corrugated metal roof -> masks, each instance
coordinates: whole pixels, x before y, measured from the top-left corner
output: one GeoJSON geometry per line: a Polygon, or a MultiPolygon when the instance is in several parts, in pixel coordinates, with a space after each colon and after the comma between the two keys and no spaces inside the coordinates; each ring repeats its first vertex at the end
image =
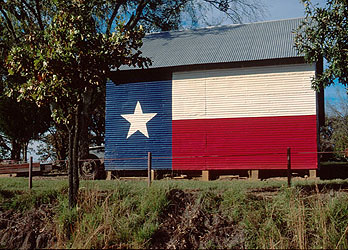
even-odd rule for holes
{"type": "MultiPolygon", "coordinates": [[[[141,49],[143,55],[150,58],[153,63],[149,68],[171,67],[178,66],[217,63],[248,61],[281,58],[298,57],[300,56],[294,47],[294,30],[301,24],[302,18],[252,23],[248,24],[230,25],[204,28],[189,30],[175,31],[147,34],[143,40],[144,45],[141,49]]],[[[131,69],[122,66],[122,70],[131,69]]]]}

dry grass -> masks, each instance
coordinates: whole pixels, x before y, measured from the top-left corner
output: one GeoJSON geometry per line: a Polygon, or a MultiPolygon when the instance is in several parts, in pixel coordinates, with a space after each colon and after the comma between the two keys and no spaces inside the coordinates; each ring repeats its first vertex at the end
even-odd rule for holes
{"type": "MultiPolygon", "coordinates": [[[[204,226],[209,228],[210,224],[203,223],[211,214],[221,219],[221,228],[226,222],[226,227],[233,225],[234,229],[243,231],[239,235],[238,244],[246,248],[281,249],[305,249],[309,248],[348,249],[348,194],[347,189],[348,181],[314,182],[303,181],[295,183],[295,187],[287,188],[285,182],[216,181],[212,182],[186,181],[155,181],[149,190],[144,182],[121,182],[117,181],[83,182],[77,208],[69,210],[66,189],[61,181],[55,190],[54,181],[37,183],[37,190],[30,192],[23,191],[27,185],[26,180],[15,179],[11,184],[11,180],[0,183],[1,190],[0,197],[3,209],[22,209],[22,204],[29,207],[42,203],[54,201],[57,205],[56,210],[57,245],[51,247],[60,248],[136,248],[151,247],[153,236],[165,221],[167,208],[170,203],[168,196],[171,190],[179,189],[186,193],[194,193],[195,200],[191,200],[194,213],[204,215],[200,219],[204,226]]],[[[210,248],[224,247],[221,242],[234,242],[227,238],[218,242],[213,239],[205,245],[210,248]]],[[[178,226],[186,223],[177,220],[178,226]]],[[[233,237],[226,235],[222,235],[218,237],[233,237]]],[[[199,234],[197,225],[193,225],[199,234]]],[[[178,242],[181,237],[175,236],[178,242]]]]}

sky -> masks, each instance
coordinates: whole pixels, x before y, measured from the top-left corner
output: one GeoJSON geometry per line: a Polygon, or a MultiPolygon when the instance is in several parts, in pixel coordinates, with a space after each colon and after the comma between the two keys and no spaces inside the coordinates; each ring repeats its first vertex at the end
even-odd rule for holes
{"type": "MultiPolygon", "coordinates": [[[[300,0],[261,0],[265,4],[266,10],[266,16],[263,18],[266,20],[275,20],[292,18],[303,17],[305,16],[304,11],[304,7],[303,3],[300,2],[300,0]]],[[[324,6],[326,1],[322,0],[312,0],[311,2],[314,4],[319,4],[320,6],[324,6]]]]}

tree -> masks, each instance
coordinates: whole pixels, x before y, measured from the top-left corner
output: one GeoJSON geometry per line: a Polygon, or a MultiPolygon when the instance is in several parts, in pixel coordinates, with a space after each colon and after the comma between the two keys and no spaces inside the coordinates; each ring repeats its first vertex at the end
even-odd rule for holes
{"type": "Polygon", "coordinates": [[[48,132],[41,136],[40,140],[41,144],[38,146],[38,150],[37,155],[39,155],[41,161],[56,161],[60,165],[64,165],[64,161],[67,159],[67,155],[68,151],[66,147],[66,143],[69,137],[67,127],[63,124],[59,124],[57,123],[49,129],[48,132]]]}
{"type": "MultiPolygon", "coordinates": [[[[19,93],[12,89],[11,96],[10,98],[3,93],[14,83],[18,84],[26,81],[25,77],[18,75],[14,76],[10,76],[7,71],[4,64],[7,54],[9,51],[12,43],[15,39],[6,31],[4,16],[0,16],[0,130],[3,134],[2,144],[2,148],[11,151],[11,159],[16,160],[21,160],[20,153],[23,152],[23,160],[27,160],[27,150],[29,141],[33,139],[37,139],[39,135],[47,130],[51,121],[49,108],[45,107],[38,108],[36,104],[31,101],[17,101],[19,93]],[[11,150],[7,145],[6,140],[10,142],[11,146],[11,150]]],[[[6,15],[9,20],[11,16],[6,15]]],[[[12,27],[13,31],[15,29],[13,25],[12,27]]],[[[0,7],[0,14],[2,10],[0,7]]]]}
{"type": "MultiPolygon", "coordinates": [[[[264,11],[262,3],[256,0],[178,0],[174,1],[170,0],[150,0],[148,1],[140,1],[144,3],[143,10],[135,15],[137,17],[134,21],[144,26],[144,28],[147,32],[156,31],[162,31],[175,30],[181,28],[187,28],[198,27],[202,25],[214,25],[221,24],[226,18],[233,23],[241,23],[245,20],[248,21],[252,21],[257,19],[263,15],[264,11]]],[[[139,1],[120,1],[122,2],[120,10],[125,15],[131,16],[140,5],[138,5],[139,1]]]]}
{"type": "Polygon", "coordinates": [[[79,186],[78,167],[79,136],[81,127],[81,112],[84,112],[83,104],[94,88],[106,82],[107,73],[113,68],[117,68],[123,65],[145,66],[149,63],[148,59],[141,57],[140,47],[142,38],[144,34],[142,28],[130,27],[131,21],[126,25],[117,19],[113,32],[101,34],[102,24],[99,19],[103,14],[101,5],[103,1],[73,1],[55,2],[56,11],[50,24],[43,30],[35,30],[24,36],[24,41],[13,47],[7,59],[7,65],[10,72],[14,74],[20,74],[28,78],[27,82],[16,87],[21,94],[20,98],[31,98],[36,101],[38,105],[51,105],[53,118],[59,123],[63,123],[67,126],[69,133],[69,206],[75,206],[79,186]]]}
{"type": "Polygon", "coordinates": [[[304,54],[306,61],[310,63],[316,62],[324,58],[327,63],[327,68],[324,69],[322,73],[312,80],[312,85],[316,90],[333,84],[336,79],[347,88],[348,86],[348,2],[345,0],[328,0],[325,7],[313,6],[310,0],[301,0],[305,5],[306,16],[300,27],[298,28],[295,41],[295,45],[299,52],[304,54]]]}
{"type": "MultiPolygon", "coordinates": [[[[86,146],[80,147],[79,142],[82,138],[87,138],[85,133],[88,122],[89,113],[95,109],[90,104],[96,89],[106,82],[107,75],[113,69],[117,69],[122,65],[145,67],[149,65],[150,60],[141,56],[140,49],[145,30],[140,24],[144,25],[147,30],[156,29],[166,30],[178,28],[177,24],[182,10],[190,10],[194,3],[208,3],[230,16],[236,16],[237,10],[229,11],[237,4],[243,6],[243,1],[248,4],[255,1],[227,0],[183,0],[177,1],[139,0],[128,0],[112,1],[98,0],[40,1],[28,0],[6,1],[2,0],[0,10],[5,21],[7,29],[12,36],[13,44],[7,57],[6,64],[10,75],[23,77],[27,81],[23,84],[14,84],[7,89],[9,94],[15,89],[20,92],[19,99],[32,99],[39,105],[50,105],[53,117],[57,123],[65,124],[69,132],[69,203],[72,207],[75,203],[79,185],[78,174],[78,155],[83,159],[86,154],[86,146]]],[[[192,11],[193,20],[196,16],[192,11]]]]}
{"type": "Polygon", "coordinates": [[[10,98],[6,96],[0,96],[0,130],[10,141],[12,146],[11,151],[11,159],[16,160],[21,160],[20,154],[22,150],[23,154],[22,159],[26,161],[27,157],[28,144],[32,139],[36,139],[48,129],[52,120],[50,114],[50,110],[46,107],[39,107],[33,102],[23,100],[19,102],[14,98],[10,98]]]}
{"type": "MultiPolygon", "coordinates": [[[[312,79],[312,87],[318,91],[323,88],[333,84],[337,81],[345,86],[348,94],[348,2],[345,0],[327,0],[325,7],[313,6],[310,0],[301,0],[305,5],[306,16],[303,22],[297,30],[297,34],[295,40],[295,45],[299,52],[304,54],[306,62],[311,63],[321,61],[323,58],[327,65],[316,77],[312,79]]],[[[347,114],[342,114],[340,110],[336,110],[331,108],[332,114],[326,117],[326,122],[325,126],[321,128],[321,146],[322,150],[335,151],[343,151],[348,145],[347,136],[348,132],[347,127],[348,122],[347,118],[347,114]]]]}
{"type": "Polygon", "coordinates": [[[324,152],[336,152],[332,154],[327,154],[323,155],[324,160],[348,160],[344,155],[345,150],[348,149],[348,106],[347,97],[345,98],[339,93],[337,93],[337,102],[328,104],[328,113],[326,117],[326,121],[325,126],[321,128],[321,147],[324,152]]]}
{"type": "Polygon", "coordinates": [[[11,152],[11,148],[8,146],[8,142],[5,136],[0,132],[0,163],[1,161],[1,160],[8,157],[8,154],[10,150],[11,152]]]}

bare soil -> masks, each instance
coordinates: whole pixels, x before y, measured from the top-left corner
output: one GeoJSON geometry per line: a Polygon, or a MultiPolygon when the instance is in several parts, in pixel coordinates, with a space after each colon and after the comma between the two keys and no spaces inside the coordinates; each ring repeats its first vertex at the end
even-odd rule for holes
{"type": "Polygon", "coordinates": [[[56,240],[55,231],[53,220],[54,216],[54,211],[52,205],[46,204],[42,204],[39,208],[35,208],[25,212],[16,211],[12,210],[0,211],[0,248],[21,249],[48,248],[52,248],[55,244],[56,240]]]}
{"type": "Polygon", "coordinates": [[[186,192],[176,189],[172,189],[168,195],[169,205],[162,215],[162,222],[158,230],[153,236],[150,248],[159,249],[165,248],[170,249],[227,248],[243,248],[245,239],[242,228],[238,225],[218,214],[204,212],[199,203],[197,203],[197,195],[195,191],[186,192]]]}

